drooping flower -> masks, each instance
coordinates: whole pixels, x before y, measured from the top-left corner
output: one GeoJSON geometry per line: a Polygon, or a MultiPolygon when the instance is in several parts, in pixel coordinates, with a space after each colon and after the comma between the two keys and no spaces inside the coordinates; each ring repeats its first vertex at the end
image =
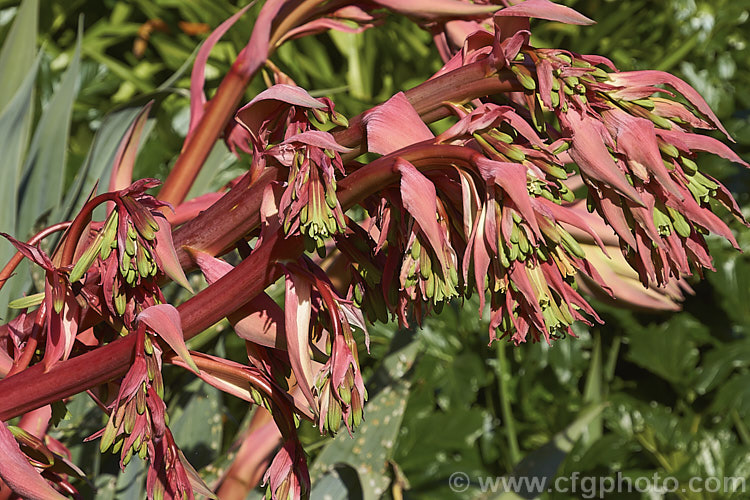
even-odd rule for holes
{"type": "Polygon", "coordinates": [[[193,498],[193,484],[198,476],[187,473],[190,466],[179,451],[167,426],[162,373],[162,351],[155,338],[160,337],[180,356],[190,370],[199,373],[185,345],[182,333],[179,314],[172,305],[160,304],[145,309],[136,317],[136,343],[133,363],[121,382],[117,396],[108,406],[110,415],[105,428],[87,439],[101,437],[100,448],[102,452],[111,448],[113,453],[120,453],[120,465],[123,469],[135,455],[149,461],[147,488],[149,498],[193,498]]]}
{"type": "Polygon", "coordinates": [[[299,230],[315,243],[317,248],[323,248],[324,241],[332,235],[344,231],[346,224],[344,214],[336,196],[336,173],[343,175],[344,169],[340,154],[349,150],[337,144],[330,133],[312,130],[290,137],[280,144],[268,150],[267,154],[274,157],[283,165],[289,168],[288,186],[280,201],[279,209],[284,215],[284,228],[287,233],[294,233],[299,230]]]}
{"type": "Polygon", "coordinates": [[[352,333],[351,322],[364,329],[364,322],[350,303],[339,296],[323,271],[308,260],[301,260],[294,264],[287,264],[286,269],[286,289],[285,306],[287,345],[291,366],[302,391],[316,414],[320,431],[335,434],[343,421],[350,432],[362,422],[364,404],[367,398],[359,366],[357,345],[352,333]],[[322,341],[329,359],[314,374],[309,353],[309,344],[317,344],[322,341]]]}
{"type": "Polygon", "coordinates": [[[277,453],[263,479],[264,484],[268,485],[267,496],[274,500],[284,500],[307,499],[310,494],[310,479],[305,454],[297,440],[288,439],[277,453]]]}
{"type": "Polygon", "coordinates": [[[202,491],[211,492],[203,483],[197,473],[190,474],[192,467],[177,446],[170,430],[166,427],[163,436],[159,439],[149,441],[147,445],[150,459],[146,482],[147,495],[149,499],[182,499],[189,500],[194,499],[195,480],[200,481],[202,491]]]}
{"type": "MultiPolygon", "coordinates": [[[[563,139],[548,145],[512,107],[484,104],[477,107],[454,107],[460,118],[457,124],[436,138],[432,137],[406,145],[380,119],[368,122],[368,138],[392,163],[391,169],[401,175],[398,199],[392,189],[383,194],[387,201],[370,207],[377,229],[373,234],[372,254],[386,253],[380,295],[404,323],[411,312],[418,320],[428,306],[438,306],[462,290],[476,289],[484,309],[485,293],[489,292],[491,309],[491,338],[495,338],[495,329],[516,342],[545,339],[572,332],[569,326],[576,320],[599,320],[594,311],[576,291],[575,275],[580,270],[600,282],[599,274],[586,262],[579,244],[560,223],[568,223],[590,232],[586,222],[562,204],[573,199],[572,193],[562,181],[568,176],[564,164],[556,155],[568,145],[563,139]],[[429,284],[432,273],[440,277],[444,287],[439,289],[429,284]],[[469,275],[473,268],[474,285],[470,284],[469,275]],[[401,271],[398,282],[390,277],[401,271]],[[417,236],[401,242],[411,232],[417,236]],[[419,170],[431,171],[429,178],[419,170]]],[[[409,130],[419,130],[418,114],[408,111],[408,102],[395,98],[382,106],[402,110],[401,115],[415,124],[409,130]]],[[[369,255],[344,248],[354,262],[369,255]]],[[[359,280],[354,290],[371,288],[370,282],[359,280]]],[[[379,300],[376,290],[369,289],[375,303],[379,300]]]]}
{"type": "Polygon", "coordinates": [[[643,284],[665,285],[673,279],[712,267],[704,237],[709,231],[723,236],[736,246],[730,230],[711,208],[710,199],[716,200],[741,220],[741,214],[728,192],[722,185],[698,170],[696,152],[712,152],[737,163],[745,163],[725,145],[708,136],[696,134],[694,129],[723,129],[717,118],[697,92],[680,79],[660,71],[618,72],[610,61],[600,56],[587,56],[556,49],[537,49],[530,45],[526,23],[507,24],[509,19],[523,20],[530,16],[539,17],[534,2],[526,1],[496,12],[493,25],[485,23],[467,38],[462,53],[456,55],[445,65],[444,72],[483,57],[499,68],[509,68],[525,91],[508,94],[509,104],[522,114],[527,114],[537,131],[552,138],[560,138],[562,148],[555,152],[560,164],[575,163],[589,189],[589,207],[601,215],[614,229],[621,241],[622,250],[630,265],[637,270],[643,284]],[[557,123],[550,122],[544,114],[553,112],[557,123]]]}
{"type": "Polygon", "coordinates": [[[159,209],[167,205],[144,192],[160,183],[154,179],[141,179],[129,187],[111,194],[115,207],[100,227],[70,272],[70,281],[75,282],[82,278],[93,266],[98,272],[99,283],[103,301],[112,315],[123,318],[126,327],[130,327],[138,313],[148,307],[164,301],[156,281],[165,274],[190,291],[190,286],[178,261],[172,241],[170,225],[159,209]]]}
{"type": "Polygon", "coordinates": [[[236,119],[249,133],[253,151],[253,175],[257,175],[270,160],[287,168],[289,172],[287,184],[279,208],[283,215],[284,230],[289,234],[300,232],[305,235],[312,248],[323,250],[325,240],[333,234],[343,231],[345,224],[344,215],[336,197],[336,175],[344,175],[343,164],[340,154],[350,150],[337,144],[332,135],[324,130],[330,127],[347,124],[345,118],[335,111],[330,99],[315,99],[304,90],[295,86],[278,84],[263,92],[238,111],[236,119]]]}

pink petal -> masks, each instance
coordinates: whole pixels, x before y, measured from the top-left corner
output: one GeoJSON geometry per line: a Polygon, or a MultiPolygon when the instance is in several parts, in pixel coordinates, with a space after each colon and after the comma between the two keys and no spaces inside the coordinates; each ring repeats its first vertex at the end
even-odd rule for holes
{"type": "Polygon", "coordinates": [[[739,250],[740,248],[733,234],[724,222],[709,209],[700,206],[686,188],[682,188],[684,191],[684,199],[680,204],[680,212],[692,223],[700,225],[714,233],[726,238],[733,246],[739,250]]]}
{"type": "Polygon", "coordinates": [[[535,207],[539,204],[545,208],[552,216],[556,221],[568,224],[585,232],[592,237],[605,254],[607,254],[606,247],[599,235],[591,226],[588,221],[575,210],[567,206],[562,206],[541,197],[532,199],[535,207]]]}
{"type": "Polygon", "coordinates": [[[241,159],[238,149],[248,154],[252,154],[251,139],[251,135],[249,131],[238,122],[236,118],[232,118],[224,130],[224,141],[231,152],[239,159],[241,159]]]}
{"type": "Polygon", "coordinates": [[[399,92],[387,101],[366,114],[364,120],[366,128],[367,145],[368,151],[383,155],[386,155],[410,145],[435,138],[432,133],[403,93],[399,92]]]}
{"type": "MultiPolygon", "coordinates": [[[[612,252],[612,257],[606,259],[595,247],[586,247],[587,260],[591,262],[600,274],[603,281],[613,292],[615,304],[625,302],[627,306],[648,310],[657,310],[676,311],[680,309],[680,305],[672,301],[667,295],[659,293],[660,289],[645,288],[637,278],[637,274],[629,268],[628,264],[619,252],[612,252]],[[617,274],[616,270],[624,270],[628,275],[617,274]]],[[[581,284],[585,286],[584,290],[590,293],[595,292],[597,297],[604,300],[613,300],[607,293],[600,289],[600,285],[586,276],[581,284]],[[589,287],[596,287],[590,291],[589,287]]]]}
{"type": "MultiPolygon", "coordinates": [[[[194,352],[193,357],[210,361],[213,363],[205,363],[203,369],[197,375],[200,379],[216,388],[234,396],[249,402],[255,403],[251,390],[251,384],[246,377],[231,374],[235,371],[243,371],[253,373],[253,368],[230,360],[198,352],[194,352]],[[212,365],[217,364],[230,368],[229,370],[217,368],[212,365]]],[[[295,407],[298,411],[312,420],[313,416],[306,408],[295,407]]],[[[172,362],[176,365],[185,368],[189,366],[179,358],[175,358],[172,362]]]]}
{"type": "MultiPolygon", "coordinates": [[[[486,208],[483,206],[482,211],[470,240],[473,245],[474,276],[480,303],[479,310],[480,314],[484,311],[485,305],[485,291],[486,277],[490,262],[490,257],[486,247],[484,234],[486,213],[486,208]]],[[[465,259],[467,266],[469,259],[465,259]]]]}
{"type": "Polygon", "coordinates": [[[173,244],[171,226],[164,217],[157,215],[155,218],[159,226],[159,230],[155,234],[155,247],[154,245],[156,263],[161,270],[174,281],[179,284],[192,293],[194,293],[188,281],[180,264],[173,244]]]}
{"type": "MultiPolygon", "coordinates": [[[[447,39],[453,47],[462,47],[469,36],[477,31],[484,29],[480,23],[476,21],[454,20],[445,23],[444,32],[447,39]]],[[[445,63],[450,59],[449,47],[444,47],[444,54],[441,50],[441,58],[442,56],[445,63]]]]}
{"type": "Polygon", "coordinates": [[[47,271],[53,271],[54,266],[49,258],[41,249],[36,246],[29,245],[24,242],[17,240],[8,234],[0,231],[0,235],[4,237],[24,256],[47,271]]]}
{"type": "Polygon", "coordinates": [[[455,168],[458,174],[461,182],[462,196],[463,228],[465,236],[471,234],[476,223],[474,219],[478,214],[481,203],[474,181],[469,173],[461,169],[455,168]]]}
{"type": "Polygon", "coordinates": [[[43,500],[66,500],[66,498],[51,487],[30,464],[26,456],[22,453],[18,444],[5,423],[0,423],[0,472],[0,477],[10,487],[12,491],[24,498],[43,500]]]}
{"type": "Polygon", "coordinates": [[[59,313],[55,312],[54,309],[48,309],[48,327],[46,347],[43,363],[46,371],[59,361],[68,359],[73,347],[78,331],[78,326],[80,310],[80,306],[74,296],[66,293],[64,297],[63,307],[59,313]]]}
{"type": "Polygon", "coordinates": [[[277,110],[286,105],[291,105],[306,108],[320,109],[327,107],[323,103],[309,95],[307,91],[297,86],[285,84],[277,84],[259,94],[247,104],[238,110],[235,116],[237,121],[253,135],[257,134],[263,122],[277,110]]]}
{"type": "Polygon", "coordinates": [[[145,105],[128,128],[119,145],[112,167],[110,178],[109,191],[112,192],[124,189],[131,185],[133,170],[142,132],[148,117],[149,112],[153,104],[153,99],[145,105]]]}
{"type": "Polygon", "coordinates": [[[326,132],[315,130],[310,130],[292,136],[284,140],[282,144],[300,143],[324,149],[345,153],[352,151],[352,150],[337,143],[332,134],[326,132]]]}
{"type": "Polygon", "coordinates": [[[602,134],[608,132],[598,130],[594,123],[592,118],[587,118],[572,109],[563,116],[567,126],[572,131],[572,146],[569,152],[570,156],[578,165],[584,174],[610,186],[626,197],[642,205],[643,203],[639,195],[629,183],[623,173],[613,160],[603,141],[602,134]]]}
{"type": "Polygon", "coordinates": [[[252,2],[220,24],[206,39],[202,45],[196,57],[191,76],[190,99],[190,123],[187,137],[190,137],[200,119],[204,113],[204,109],[206,102],[206,97],[204,92],[205,78],[205,70],[211,50],[219,40],[234,24],[253,4],[252,2]]]}
{"type": "Polygon", "coordinates": [[[311,391],[314,381],[309,350],[309,335],[311,308],[311,285],[307,280],[288,272],[286,276],[285,301],[285,325],[288,353],[292,370],[299,386],[312,409],[317,407],[311,391]]]}
{"type": "Polygon", "coordinates": [[[616,107],[615,109],[602,112],[605,122],[615,137],[618,151],[622,152],[627,158],[629,162],[635,162],[652,173],[660,183],[665,190],[681,198],[681,196],[663,162],[656,135],[656,129],[653,123],[649,120],[632,116],[616,107]]]}
{"type": "Polygon", "coordinates": [[[277,84],[260,93],[236,113],[240,121],[252,107],[260,102],[269,100],[273,101],[284,102],[291,105],[308,108],[320,109],[326,107],[323,103],[313,97],[304,89],[298,86],[283,84],[277,84]]]}
{"type": "Polygon", "coordinates": [[[539,330],[544,331],[546,337],[546,328],[539,304],[539,300],[535,293],[527,272],[525,264],[514,261],[508,271],[511,281],[516,285],[531,309],[527,317],[522,313],[519,314],[519,318],[522,317],[528,321],[533,321],[537,326],[539,330]]]}
{"type": "Polygon", "coordinates": [[[621,206],[612,201],[612,197],[617,197],[615,193],[603,191],[603,196],[599,201],[603,218],[614,230],[620,238],[634,249],[637,247],[637,243],[621,206]]]}
{"type": "Polygon", "coordinates": [[[705,135],[689,133],[676,130],[669,130],[657,129],[656,133],[667,142],[675,145],[679,149],[683,149],[678,145],[686,146],[693,150],[703,151],[715,154],[721,157],[750,168],[750,165],[741,158],[731,149],[723,143],[709,136],[705,135]]]}
{"type": "Polygon", "coordinates": [[[697,91],[688,84],[679,78],[666,72],[652,70],[642,71],[623,72],[610,74],[610,79],[613,84],[626,87],[637,86],[652,86],[662,84],[669,85],[680,93],[717,128],[723,132],[730,140],[734,141],[720,122],[709,106],[697,91]]]}
{"type": "Polygon", "coordinates": [[[693,128],[712,129],[711,124],[698,117],[684,106],[682,103],[662,98],[650,97],[655,109],[652,112],[658,116],[669,118],[675,118],[687,123],[693,128]]]}
{"type": "Polygon", "coordinates": [[[520,164],[495,161],[484,157],[479,157],[474,161],[484,177],[489,180],[493,180],[497,185],[501,187],[510,198],[526,222],[537,235],[541,236],[541,234],[531,202],[531,197],[528,192],[527,181],[527,171],[526,167],[520,164]]]}
{"type": "Polygon", "coordinates": [[[499,16],[530,17],[560,22],[569,24],[586,25],[594,24],[596,22],[568,7],[554,3],[548,0],[526,0],[515,5],[500,10],[494,15],[499,16]]]}
{"type": "Polygon", "coordinates": [[[403,205],[409,213],[416,221],[430,243],[432,250],[436,253],[444,271],[448,271],[449,262],[444,249],[445,243],[444,236],[439,226],[436,218],[437,210],[437,197],[434,184],[430,181],[410,163],[398,157],[396,161],[396,167],[401,175],[401,194],[403,205]]]}
{"type": "Polygon", "coordinates": [[[609,59],[603,56],[597,55],[583,55],[579,54],[576,56],[583,60],[595,66],[598,65],[604,65],[611,69],[612,71],[616,72],[618,71],[613,62],[609,59]]]}
{"type": "Polygon", "coordinates": [[[373,26],[371,24],[362,26],[352,26],[344,21],[327,18],[319,18],[293,29],[286,33],[282,40],[283,41],[321,33],[330,30],[335,30],[347,33],[360,33],[373,26]]]}
{"type": "Polygon", "coordinates": [[[536,69],[539,88],[539,97],[548,110],[554,109],[551,96],[554,91],[552,90],[553,78],[552,73],[554,69],[549,59],[542,59],[537,65],[537,69],[536,69]]]}
{"type": "Polygon", "coordinates": [[[145,324],[155,333],[160,336],[191,369],[194,373],[198,374],[199,370],[190,356],[183,337],[181,321],[179,313],[175,307],[169,304],[159,304],[147,308],[137,315],[137,320],[145,324]]]}
{"type": "Polygon", "coordinates": [[[142,383],[146,380],[148,375],[146,362],[144,356],[136,356],[130,368],[120,384],[120,388],[118,394],[118,404],[121,399],[128,399],[134,392],[140,388],[142,383]]]}

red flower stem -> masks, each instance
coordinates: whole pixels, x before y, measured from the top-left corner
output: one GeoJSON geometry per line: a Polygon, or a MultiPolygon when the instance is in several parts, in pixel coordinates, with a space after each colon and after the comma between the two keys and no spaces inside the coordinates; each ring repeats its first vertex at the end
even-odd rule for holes
{"type": "Polygon", "coordinates": [[[215,203],[196,217],[176,229],[173,234],[174,245],[183,268],[192,268],[194,264],[190,256],[183,247],[204,251],[213,255],[218,255],[233,248],[234,243],[260,224],[259,209],[265,187],[274,181],[284,180],[286,175],[281,169],[268,166],[252,184],[248,173],[233,188],[215,203]]]}
{"type": "MultiPolygon", "coordinates": [[[[31,246],[35,245],[48,236],[55,233],[68,228],[71,224],[71,222],[62,222],[51,226],[41,231],[28,240],[26,243],[31,246]]],[[[12,276],[13,272],[23,259],[23,255],[17,251],[10,260],[0,272],[0,290],[4,286],[5,282],[12,276]]]]}
{"type": "MultiPolygon", "coordinates": [[[[247,383],[265,394],[275,407],[281,410],[281,421],[277,420],[277,424],[282,434],[288,436],[296,431],[293,422],[292,404],[289,400],[288,394],[262,374],[254,367],[245,366],[235,362],[194,351],[190,351],[190,356],[199,369],[213,375],[222,375],[224,379],[247,383]]],[[[176,353],[165,353],[163,358],[166,362],[180,366],[185,369],[189,369],[188,365],[176,353]]]]}
{"type": "MultiPolygon", "coordinates": [[[[424,122],[430,123],[449,116],[452,112],[446,103],[463,104],[476,98],[496,94],[524,90],[510,70],[502,70],[496,74],[483,59],[432,79],[404,92],[407,99],[413,106],[424,122]]],[[[337,142],[344,146],[353,148],[354,152],[345,154],[345,158],[355,158],[366,151],[366,143],[363,139],[365,134],[363,121],[367,111],[349,120],[349,128],[333,133],[337,142]]]]}
{"type": "Polygon", "coordinates": [[[86,353],[55,364],[45,373],[43,364],[37,364],[11,377],[7,377],[0,381],[0,420],[4,421],[50,403],[78,393],[106,382],[126,373],[132,362],[135,340],[135,336],[128,336],[86,353]]]}
{"type": "MultiPolygon", "coordinates": [[[[280,392],[269,382],[267,378],[258,373],[254,368],[245,366],[238,363],[224,361],[202,353],[194,351],[190,351],[190,356],[198,368],[213,375],[221,375],[228,380],[232,380],[236,382],[245,382],[264,393],[269,399],[278,397],[280,392]]],[[[163,358],[165,362],[189,369],[188,365],[175,353],[171,352],[164,354],[163,358]]]]}
{"type": "MultiPolygon", "coordinates": [[[[205,112],[200,119],[194,131],[188,138],[182,151],[164,183],[158,196],[161,200],[177,205],[184,201],[215,143],[235,113],[248,85],[275,48],[275,43],[289,30],[304,22],[323,2],[319,0],[306,0],[288,14],[271,33],[271,25],[286,2],[281,0],[273,0],[266,3],[260,13],[247,46],[242,50],[219,86],[213,98],[207,103],[205,112]]],[[[325,9],[326,11],[337,3],[330,2],[325,9]]]]}
{"type": "Polygon", "coordinates": [[[158,198],[174,205],[180,204],[187,195],[210,152],[229,120],[233,116],[250,80],[258,68],[244,68],[239,58],[233,65],[222,81],[214,97],[207,104],[205,113],[201,118],[194,132],[188,137],[182,153],[178,157],[159,193],[158,198]]]}
{"type": "Polygon", "coordinates": [[[64,236],[63,248],[59,267],[64,267],[72,264],[76,248],[79,240],[85,228],[90,221],[93,210],[102,203],[108,201],[113,201],[117,198],[115,193],[103,193],[88,201],[81,210],[71,224],[67,232],[64,236]]]}

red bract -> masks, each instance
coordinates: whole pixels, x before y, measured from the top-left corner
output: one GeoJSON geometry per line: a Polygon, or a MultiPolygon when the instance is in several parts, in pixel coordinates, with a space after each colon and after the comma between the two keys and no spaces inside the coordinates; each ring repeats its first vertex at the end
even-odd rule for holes
{"type": "Polygon", "coordinates": [[[22,255],[44,269],[45,275],[44,299],[36,312],[36,316],[32,330],[23,329],[19,340],[29,340],[28,335],[41,335],[39,330],[43,328],[46,333],[46,345],[44,359],[44,365],[47,370],[62,359],[67,359],[72,350],[80,317],[80,307],[73,296],[69,282],[64,273],[56,267],[47,255],[38,248],[19,241],[4,233],[0,233],[12,243],[22,255]]]}
{"type": "MultiPolygon", "coordinates": [[[[573,323],[601,321],[582,291],[635,308],[673,310],[688,287],[681,278],[713,265],[704,236],[710,231],[738,244],[710,203],[715,200],[742,221],[740,209],[726,188],[699,170],[697,152],[709,152],[744,165],[730,148],[700,131],[725,129],[698,93],[676,77],[657,71],[619,72],[605,57],[532,47],[529,17],[582,25],[592,21],[571,9],[545,0],[369,2],[269,0],[262,6],[253,32],[212,99],[206,100],[205,71],[211,49],[248,8],[242,9],[212,32],[198,52],[191,79],[190,124],[185,144],[157,198],[146,192],[160,181],[130,179],[151,103],[138,114],[117,149],[108,192],[90,199],[72,221],[49,227],[25,243],[3,234],[20,252],[0,273],[0,287],[24,257],[44,269],[44,293],[13,301],[23,312],[0,328],[0,415],[6,420],[54,402],[87,390],[109,417],[99,447],[118,453],[123,467],[136,455],[148,461],[148,498],[189,498],[210,492],[182,454],[169,429],[164,390],[162,363],[184,367],[201,380],[270,414],[278,431],[263,443],[264,457],[254,457],[254,463],[269,463],[274,441],[279,449],[263,478],[273,499],[307,498],[311,488],[305,454],[296,432],[301,418],[312,421],[321,433],[334,434],[344,425],[351,435],[363,420],[367,394],[357,342],[370,349],[366,321],[418,322],[451,301],[478,295],[480,315],[488,305],[490,340],[549,341],[571,335],[573,323]],[[355,34],[383,20],[388,11],[407,15],[432,32],[445,65],[431,79],[348,120],[336,110],[331,98],[314,98],[268,59],[286,41],[333,28],[355,34]],[[220,137],[232,152],[249,154],[248,171],[226,184],[226,188],[181,204],[220,137]],[[187,341],[226,317],[247,348],[240,361],[188,349],[187,341]],[[208,285],[178,305],[169,304],[162,289],[170,280],[193,292],[184,272],[198,266],[208,285]],[[265,64],[276,83],[240,107],[248,84],[265,64]],[[67,228],[59,246],[47,255],[37,246],[41,238],[67,228]],[[448,117],[454,122],[436,138],[427,123],[448,117]],[[104,221],[91,221],[93,209],[104,202],[109,207],[104,221]],[[575,200],[577,191],[586,191],[588,213],[575,200]],[[175,203],[174,229],[164,214],[175,203]],[[278,281],[283,305],[269,288],[278,281]],[[106,382],[117,389],[109,394],[96,388],[106,382]]],[[[61,447],[0,427],[0,446],[9,458],[0,462],[0,477],[21,496],[59,499],[58,491],[73,492],[61,447]],[[29,464],[23,450],[38,449],[55,464],[29,464]]]]}
{"type": "Polygon", "coordinates": [[[304,452],[296,441],[288,440],[278,452],[264,476],[263,481],[269,486],[270,495],[273,500],[279,500],[309,498],[310,488],[310,480],[304,452]]]}

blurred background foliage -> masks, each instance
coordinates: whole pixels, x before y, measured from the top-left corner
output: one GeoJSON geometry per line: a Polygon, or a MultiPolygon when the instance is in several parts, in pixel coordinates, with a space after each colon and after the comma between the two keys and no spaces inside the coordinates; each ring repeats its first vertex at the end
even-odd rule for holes
{"type": "MultiPolygon", "coordinates": [[[[717,271],[702,281],[690,280],[695,290],[679,313],[643,314],[596,304],[606,322],[603,326],[576,328],[576,338],[516,347],[499,342],[487,347],[487,323],[476,315],[476,301],[455,304],[420,327],[401,331],[394,325],[373,326],[371,354],[360,353],[370,393],[366,422],[352,440],[346,433],[324,440],[306,423],[301,433],[313,467],[314,498],[455,498],[446,481],[452,472],[463,471],[474,479],[462,498],[520,498],[512,494],[481,493],[477,477],[538,475],[549,478],[574,472],[591,476],[673,476],[684,483],[691,477],[750,477],[750,258],[715,239],[711,243],[717,271]]],[[[0,0],[0,148],[4,156],[0,229],[24,238],[46,224],[69,218],[100,176],[105,181],[117,142],[141,105],[149,99],[157,99],[137,163],[135,175],[164,178],[181,147],[187,127],[190,62],[200,41],[243,3],[226,0],[51,0],[32,1],[0,0]],[[40,183],[53,170],[59,185],[40,183]],[[80,56],[75,55],[79,25],[82,29],[80,56]]],[[[593,27],[580,27],[534,21],[534,44],[608,56],[621,69],[660,69],[676,73],[701,92],[736,139],[735,149],[750,162],[750,0],[566,0],[567,4],[599,22],[593,27]]],[[[339,110],[350,116],[424,80],[441,66],[429,35],[405,20],[391,16],[383,25],[359,35],[326,34],[291,42],[273,56],[274,63],[313,94],[332,96],[339,110]]],[[[176,441],[210,482],[229,466],[237,436],[250,420],[247,405],[196,382],[190,374],[167,368],[165,384],[184,389],[167,400],[176,441]]],[[[143,466],[135,460],[121,474],[113,457],[98,454],[98,444],[80,441],[103,426],[103,415],[84,396],[71,399],[55,433],[69,445],[74,459],[92,480],[79,486],[85,498],[143,498],[143,466]]],[[[207,71],[207,89],[214,89],[249,35],[257,4],[213,50],[207,71]]],[[[238,161],[218,144],[192,195],[219,188],[247,166],[247,157],[238,161]]],[[[729,186],[747,214],[750,210],[750,178],[747,172],[711,156],[702,162],[710,172],[729,186]]],[[[193,345],[241,361],[245,346],[221,324],[193,340],[193,345]]],[[[679,492],[673,495],[655,493],[612,495],[606,498],[746,498],[747,494],[679,492]]],[[[21,278],[0,297],[0,315],[10,299],[35,286],[21,278]]],[[[733,222],[741,247],[750,249],[750,230],[733,222]]],[[[544,493],[541,498],[588,498],[579,494],[544,493]]],[[[248,91],[248,99],[266,85],[259,77],[248,91]]],[[[4,262],[9,258],[7,245],[0,248],[4,262]]]]}

